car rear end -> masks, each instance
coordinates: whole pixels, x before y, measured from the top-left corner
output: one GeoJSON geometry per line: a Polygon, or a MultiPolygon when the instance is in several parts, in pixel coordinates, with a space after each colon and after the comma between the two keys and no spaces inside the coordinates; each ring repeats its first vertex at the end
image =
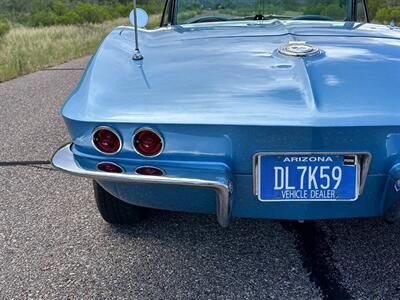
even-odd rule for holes
{"type": "Polygon", "coordinates": [[[121,28],[111,33],[93,58],[79,86],[66,102],[62,114],[70,131],[73,143],[60,149],[53,158],[54,166],[71,173],[95,179],[108,193],[128,203],[154,208],[192,212],[215,213],[220,224],[226,227],[231,217],[245,217],[299,220],[381,216],[397,205],[400,178],[399,155],[400,143],[399,78],[395,76],[400,68],[398,57],[400,47],[399,34],[386,28],[337,22],[309,23],[275,21],[256,24],[238,23],[233,26],[204,26],[174,27],[141,32],[143,61],[132,61],[133,30],[121,28]],[[293,56],[286,53],[289,48],[296,52],[293,56]],[[306,51],[307,56],[298,56],[298,52],[306,51]],[[98,142],[106,148],[100,150],[98,142]]]}
{"type": "MultiPolygon", "coordinates": [[[[366,127],[326,127],[179,125],[111,123],[104,124],[84,123],[67,120],[74,143],[66,148],[83,176],[94,178],[111,194],[122,200],[135,205],[169,210],[208,213],[217,213],[221,225],[227,226],[230,217],[242,217],[301,220],[381,216],[397,202],[396,182],[400,174],[396,174],[397,148],[400,142],[399,127],[384,126],[366,127]],[[106,154],[96,146],[96,131],[107,129],[116,134],[121,144],[114,153],[106,154]],[[149,136],[147,143],[161,143],[156,148],[157,153],[145,154],[138,145],[138,136],[144,132],[155,133],[153,142],[149,136]],[[277,167],[292,174],[282,174],[276,171],[277,167]],[[112,164],[104,169],[101,164],[112,164]],[[341,177],[338,184],[339,173],[341,177]]],[[[68,169],[61,161],[54,161],[57,168],[68,169]]]]}

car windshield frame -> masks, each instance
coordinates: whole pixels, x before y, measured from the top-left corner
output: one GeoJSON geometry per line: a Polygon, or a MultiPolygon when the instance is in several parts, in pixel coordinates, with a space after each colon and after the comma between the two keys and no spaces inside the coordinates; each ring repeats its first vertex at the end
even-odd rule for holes
{"type": "MultiPolygon", "coordinates": [[[[166,0],[161,20],[160,27],[171,25],[184,25],[190,23],[178,23],[178,14],[179,0],[166,0]]],[[[368,11],[367,0],[347,0],[347,6],[348,10],[346,19],[342,21],[357,22],[357,7],[359,1],[363,7],[365,14],[365,19],[367,23],[370,22],[369,17],[368,11]]],[[[279,16],[272,16],[280,20],[279,16]]],[[[268,14],[266,19],[271,19],[268,14]]],[[[225,23],[223,22],[213,22],[216,23],[225,23]]],[[[238,21],[244,21],[242,20],[235,20],[238,21]]],[[[286,17],[281,19],[287,19],[286,17]]],[[[228,22],[234,22],[234,20],[228,22]]]]}

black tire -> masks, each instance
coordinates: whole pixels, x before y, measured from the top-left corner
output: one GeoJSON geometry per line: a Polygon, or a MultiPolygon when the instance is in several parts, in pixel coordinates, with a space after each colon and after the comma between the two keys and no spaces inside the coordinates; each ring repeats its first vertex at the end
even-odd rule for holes
{"type": "Polygon", "coordinates": [[[96,181],[93,181],[95,198],[98,209],[103,219],[107,222],[111,224],[132,225],[136,224],[144,220],[148,215],[149,210],[150,209],[130,204],[129,204],[115,197],[102,188],[96,181]]]}

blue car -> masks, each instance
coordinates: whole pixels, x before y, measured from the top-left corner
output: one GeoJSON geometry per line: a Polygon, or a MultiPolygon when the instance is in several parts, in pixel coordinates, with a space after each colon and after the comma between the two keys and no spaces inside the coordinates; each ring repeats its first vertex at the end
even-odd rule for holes
{"type": "Polygon", "coordinates": [[[195,0],[167,0],[159,29],[151,30],[143,29],[148,15],[141,9],[133,10],[133,27],[117,27],[108,36],[92,58],[80,83],[62,108],[62,114],[73,141],[58,150],[52,160],[54,167],[72,174],[93,179],[96,202],[102,216],[107,222],[115,224],[133,224],[143,219],[151,208],[166,210],[213,214],[221,226],[227,226],[233,217],[291,220],[308,220],[384,216],[389,221],[396,221],[400,216],[400,31],[395,25],[370,24],[366,1],[352,0],[195,0]]]}

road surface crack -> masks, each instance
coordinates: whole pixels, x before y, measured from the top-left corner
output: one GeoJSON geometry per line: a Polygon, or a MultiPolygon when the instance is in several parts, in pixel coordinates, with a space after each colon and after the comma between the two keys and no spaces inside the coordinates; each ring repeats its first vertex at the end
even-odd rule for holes
{"type": "Polygon", "coordinates": [[[51,165],[51,162],[49,161],[43,161],[40,160],[36,161],[0,161],[0,167],[17,166],[24,166],[41,165],[51,165]]]}
{"type": "Polygon", "coordinates": [[[288,231],[294,234],[296,239],[296,247],[300,254],[303,262],[303,266],[309,274],[310,279],[322,292],[323,298],[328,300],[335,299],[351,299],[352,297],[343,285],[341,284],[342,280],[340,272],[335,266],[333,257],[332,250],[325,237],[325,233],[319,228],[315,222],[306,222],[302,223],[294,222],[281,222],[282,226],[288,231]]]}
{"type": "Polygon", "coordinates": [[[23,166],[40,170],[55,171],[59,172],[58,171],[58,170],[52,167],[50,161],[0,161],[0,167],[14,167],[23,166]],[[46,166],[50,166],[51,167],[46,167],[46,166]]]}

